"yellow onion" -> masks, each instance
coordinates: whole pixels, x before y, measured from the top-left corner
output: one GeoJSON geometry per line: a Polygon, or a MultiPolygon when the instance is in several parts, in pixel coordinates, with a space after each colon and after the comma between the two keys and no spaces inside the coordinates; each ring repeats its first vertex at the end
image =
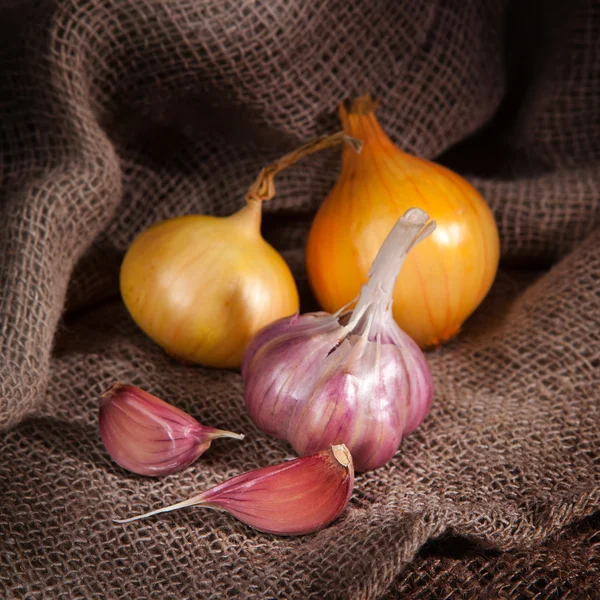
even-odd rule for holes
{"type": "Polygon", "coordinates": [[[457,334],[463,323],[485,297],[495,277],[499,259],[499,236],[491,210],[478,192],[466,180],[443,166],[408,154],[399,149],[384,132],[375,116],[376,104],[368,94],[351,102],[348,111],[342,104],[340,114],[345,133],[363,141],[362,153],[358,154],[344,150],[342,170],[338,180],[316,214],[307,241],[306,264],[309,281],[317,300],[326,311],[333,313],[353,300],[366,280],[369,269],[384,240],[400,216],[412,207],[422,208],[437,224],[435,232],[408,255],[393,295],[393,315],[399,326],[423,348],[441,344],[457,334]]]}
{"type": "Polygon", "coordinates": [[[291,272],[281,255],[263,239],[260,232],[262,203],[275,195],[273,179],[276,174],[302,157],[323,148],[348,140],[341,132],[308,143],[264,169],[246,194],[246,206],[229,217],[190,215],[167,220],[151,227],[136,238],[126,254],[120,270],[120,287],[123,300],[131,315],[140,328],[169,354],[183,361],[217,367],[240,367],[246,345],[256,332],[273,321],[297,312],[299,307],[298,292],[291,272]]]}

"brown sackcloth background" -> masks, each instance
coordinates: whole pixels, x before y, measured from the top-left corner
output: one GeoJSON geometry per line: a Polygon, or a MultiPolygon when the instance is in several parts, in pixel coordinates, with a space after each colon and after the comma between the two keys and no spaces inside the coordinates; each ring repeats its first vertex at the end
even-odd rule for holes
{"type": "MultiPolygon", "coordinates": [[[[2,0],[0,14],[0,423],[0,598],[170,599],[189,598],[401,598],[600,598],[600,430],[600,3],[592,1],[410,0],[243,1],[223,0],[2,0]],[[255,532],[223,513],[192,509],[125,526],[110,521],[180,499],[243,471],[291,457],[289,445],[263,436],[245,416],[240,373],[177,365],[135,327],[119,300],[117,282],[121,256],[137,232],[169,216],[196,212],[226,215],[242,205],[244,192],[262,165],[316,135],[337,130],[337,103],[368,89],[381,100],[380,121],[396,142],[412,152],[443,161],[471,179],[494,209],[502,240],[502,266],[492,293],[455,341],[428,355],[437,386],[433,408],[426,421],[385,468],[359,476],[350,507],[336,523],[315,535],[286,540],[255,532]],[[114,379],[134,383],[180,406],[207,424],[247,433],[245,442],[219,441],[192,468],[157,481],[130,475],[110,462],[96,428],[98,396],[114,379]]],[[[265,206],[264,234],[285,254],[299,280],[305,310],[314,308],[303,273],[302,250],[310,218],[338,175],[339,149],[309,158],[280,177],[277,197],[265,206]]]]}

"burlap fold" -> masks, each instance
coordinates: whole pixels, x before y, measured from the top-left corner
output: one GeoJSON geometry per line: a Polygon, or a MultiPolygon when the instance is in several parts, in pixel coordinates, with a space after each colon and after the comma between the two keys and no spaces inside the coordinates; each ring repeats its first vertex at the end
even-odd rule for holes
{"type": "MultiPolygon", "coordinates": [[[[218,0],[39,0],[0,7],[0,361],[0,422],[3,456],[0,466],[0,596],[8,598],[451,598],[470,597],[593,598],[598,571],[600,298],[600,62],[598,2],[516,2],[438,1],[222,2],[218,0]],[[359,476],[349,508],[334,525],[314,535],[291,539],[257,533],[223,513],[192,509],[123,527],[110,520],[183,498],[235,474],[291,457],[290,447],[259,432],[247,418],[239,372],[177,365],[135,327],[118,297],[118,269],[123,253],[137,232],[168,216],[197,212],[224,215],[242,205],[245,188],[268,161],[310,137],[339,128],[335,110],[340,101],[368,89],[381,100],[380,121],[395,141],[413,153],[442,160],[473,180],[493,208],[501,235],[503,264],[490,295],[454,341],[428,355],[437,389],[431,414],[385,468],[359,476]],[[114,465],[102,447],[96,424],[98,396],[114,379],[134,383],[187,410],[204,423],[247,433],[245,441],[221,440],[191,468],[159,480],[136,477],[114,465]]],[[[314,307],[303,266],[303,246],[312,214],[338,176],[339,150],[311,157],[279,177],[277,197],[265,207],[264,235],[280,248],[297,276],[305,310],[314,307]]]]}

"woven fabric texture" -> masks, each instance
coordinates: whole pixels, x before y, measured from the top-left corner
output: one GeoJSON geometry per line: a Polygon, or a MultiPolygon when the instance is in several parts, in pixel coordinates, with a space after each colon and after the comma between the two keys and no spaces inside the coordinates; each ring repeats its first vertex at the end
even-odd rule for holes
{"type": "MultiPolygon", "coordinates": [[[[355,0],[234,2],[229,0],[33,0],[0,3],[0,444],[0,598],[124,598],[131,599],[230,598],[593,598],[597,589],[600,494],[600,5],[599,1],[355,0]],[[224,513],[194,508],[122,527],[111,520],[176,501],[243,471],[278,462],[293,454],[287,443],[266,437],[251,424],[245,410],[239,372],[180,365],[168,357],[133,324],[118,295],[118,273],[123,254],[137,233],[166,217],[193,213],[228,214],[243,205],[244,193],[262,166],[310,138],[339,129],[336,111],[339,102],[367,90],[380,100],[379,120],[395,142],[412,153],[439,160],[472,180],[493,208],[501,236],[502,265],[491,293],[454,341],[428,354],[436,389],[432,412],[386,467],[359,476],[349,507],[338,521],[318,534],[288,539],[257,533],[224,513]],[[97,429],[98,397],[115,380],[133,383],[184,409],[204,423],[246,433],[245,441],[222,440],[186,471],[157,480],[129,475],[108,458],[97,429]]],[[[303,249],[310,220],[339,173],[339,149],[311,156],[278,177],[278,195],[265,206],[263,233],[287,259],[298,281],[304,310],[315,308],[304,274],[303,249]]]]}

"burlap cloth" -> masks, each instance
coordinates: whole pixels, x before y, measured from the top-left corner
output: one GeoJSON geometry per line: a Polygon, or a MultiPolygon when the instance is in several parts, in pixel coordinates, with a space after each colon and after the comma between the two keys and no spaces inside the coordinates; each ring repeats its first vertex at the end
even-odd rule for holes
{"type": "MultiPolygon", "coordinates": [[[[0,424],[3,434],[0,468],[0,598],[497,598],[599,598],[600,525],[599,401],[600,355],[600,7],[598,2],[437,0],[228,1],[224,0],[79,0],[17,2],[0,10],[0,343],[0,424]],[[359,477],[350,506],[338,522],[315,535],[289,539],[257,533],[223,513],[193,509],[122,527],[111,520],[185,497],[244,470],[277,462],[292,454],[288,444],[261,435],[245,416],[240,373],[182,366],[169,359],[135,327],[119,300],[117,280],[121,256],[136,233],[167,216],[197,212],[224,215],[243,205],[243,193],[263,164],[315,135],[337,130],[337,102],[368,89],[381,100],[380,120],[398,144],[413,152],[441,160],[470,178],[493,206],[502,239],[502,267],[491,295],[454,342],[428,355],[437,387],[431,415],[386,467],[359,477]],[[112,463],[103,448],[96,425],[98,394],[114,380],[134,383],[182,407],[205,423],[247,433],[245,442],[219,441],[195,466],[157,481],[129,475],[112,463]]],[[[311,216],[337,176],[339,149],[305,160],[279,179],[279,195],[265,207],[264,234],[283,252],[297,274],[305,309],[314,308],[303,271],[302,248],[311,216]]]]}

